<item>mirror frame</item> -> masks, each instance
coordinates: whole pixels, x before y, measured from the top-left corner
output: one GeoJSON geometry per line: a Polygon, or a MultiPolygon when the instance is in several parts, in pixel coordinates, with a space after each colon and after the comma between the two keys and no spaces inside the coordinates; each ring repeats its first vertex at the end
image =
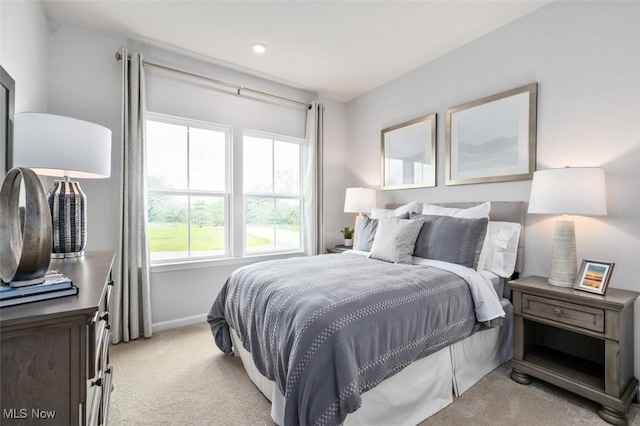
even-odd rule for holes
{"type": "Polygon", "coordinates": [[[431,187],[436,187],[436,138],[437,114],[433,113],[422,117],[381,130],[381,190],[388,190],[431,187]],[[417,182],[405,184],[392,185],[388,185],[386,181],[385,154],[386,140],[386,136],[391,134],[400,132],[404,129],[425,122],[430,123],[431,127],[429,136],[430,140],[420,141],[406,141],[409,143],[417,143],[424,144],[425,152],[430,152],[431,156],[431,172],[428,177],[428,180],[424,182],[417,182]]]}
{"type": "Polygon", "coordinates": [[[1,107],[0,113],[2,116],[0,119],[3,122],[4,132],[0,132],[0,145],[3,151],[0,160],[0,177],[4,177],[8,171],[12,168],[13,164],[12,158],[13,154],[13,126],[15,95],[15,82],[2,66],[0,66],[0,90],[6,91],[6,101],[1,107]]]}

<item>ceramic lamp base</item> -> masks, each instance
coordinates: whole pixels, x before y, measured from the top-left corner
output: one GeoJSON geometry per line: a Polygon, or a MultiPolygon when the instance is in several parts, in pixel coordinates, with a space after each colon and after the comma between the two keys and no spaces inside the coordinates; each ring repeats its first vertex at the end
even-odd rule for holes
{"type": "Polygon", "coordinates": [[[577,275],[577,259],[576,250],[575,227],[574,222],[569,220],[558,220],[555,225],[554,242],[553,240],[551,267],[548,282],[552,285],[560,287],[573,287],[575,283],[577,275]]]}
{"type": "Polygon", "coordinates": [[[86,205],[86,196],[81,190],[78,182],[71,181],[66,180],[56,180],[52,189],[47,193],[47,200],[50,208],[53,225],[53,233],[52,258],[62,258],[83,256],[86,245],[87,232],[86,231],[87,214],[86,205]]]}

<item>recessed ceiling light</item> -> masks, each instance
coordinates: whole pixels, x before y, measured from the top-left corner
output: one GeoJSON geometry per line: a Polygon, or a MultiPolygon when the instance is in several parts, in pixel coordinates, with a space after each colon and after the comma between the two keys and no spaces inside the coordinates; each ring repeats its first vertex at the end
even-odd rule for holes
{"type": "Polygon", "coordinates": [[[262,54],[266,52],[267,48],[267,47],[265,44],[261,43],[253,43],[251,47],[255,54],[262,54]]]}

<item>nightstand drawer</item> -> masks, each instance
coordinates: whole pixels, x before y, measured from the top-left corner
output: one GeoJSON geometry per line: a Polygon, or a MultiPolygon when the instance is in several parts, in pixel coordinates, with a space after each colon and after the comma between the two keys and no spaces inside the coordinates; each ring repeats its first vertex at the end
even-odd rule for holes
{"type": "Polygon", "coordinates": [[[604,331],[604,310],[574,304],[527,294],[522,294],[522,312],[529,315],[540,317],[560,323],[574,326],[603,333],[604,331]]]}

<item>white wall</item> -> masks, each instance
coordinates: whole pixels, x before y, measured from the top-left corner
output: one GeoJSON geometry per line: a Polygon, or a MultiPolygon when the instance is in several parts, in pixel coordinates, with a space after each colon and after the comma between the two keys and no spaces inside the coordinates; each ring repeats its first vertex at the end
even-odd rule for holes
{"type": "MultiPolygon", "coordinates": [[[[81,185],[88,198],[88,250],[116,248],[119,207],[121,64],[114,59],[114,53],[126,46],[131,51],[140,51],[146,60],[168,65],[306,102],[315,99],[314,94],[209,64],[150,46],[92,31],[63,22],[49,37],[49,112],[83,119],[104,125],[113,131],[111,178],[102,180],[82,180],[81,185]]],[[[306,111],[221,93],[154,70],[148,70],[147,77],[148,110],[233,126],[237,138],[243,127],[300,137],[304,137],[306,111]]],[[[153,324],[156,330],[202,320],[229,273],[248,261],[222,261],[215,266],[189,265],[178,267],[153,267],[151,277],[151,296],[153,324]]],[[[325,200],[333,200],[341,196],[333,194],[333,190],[342,192],[343,164],[340,153],[344,151],[344,104],[327,100],[325,131],[329,160],[325,160],[325,171],[330,187],[325,190],[325,200]]],[[[341,220],[329,213],[327,229],[334,229],[341,220]]]]}
{"type": "MultiPolygon", "coordinates": [[[[616,263],[610,287],[640,291],[637,268],[640,263],[640,70],[640,4],[636,2],[555,2],[460,48],[348,103],[347,108],[347,186],[380,187],[380,129],[434,112],[438,113],[437,188],[378,192],[378,204],[416,200],[430,202],[497,200],[529,200],[530,181],[445,187],[444,182],[445,152],[445,112],[448,108],[533,82],[538,82],[538,169],[569,166],[598,166],[604,168],[607,176],[608,216],[601,218],[577,218],[578,258],[609,260],[616,263]]],[[[525,274],[548,275],[554,217],[527,216],[525,274]]],[[[635,375],[640,378],[640,302],[635,303],[635,375]]]]}
{"type": "Polygon", "coordinates": [[[42,4],[37,2],[0,1],[0,64],[12,77],[15,81],[15,112],[47,112],[47,46],[48,28],[46,18],[42,4]]]}
{"type": "Polygon", "coordinates": [[[324,187],[323,202],[325,247],[332,247],[343,242],[344,238],[340,231],[346,226],[353,227],[354,217],[343,213],[345,185],[346,151],[345,145],[346,123],[346,109],[343,103],[326,98],[320,98],[319,101],[325,105],[325,116],[323,159],[324,163],[324,187]]]}

